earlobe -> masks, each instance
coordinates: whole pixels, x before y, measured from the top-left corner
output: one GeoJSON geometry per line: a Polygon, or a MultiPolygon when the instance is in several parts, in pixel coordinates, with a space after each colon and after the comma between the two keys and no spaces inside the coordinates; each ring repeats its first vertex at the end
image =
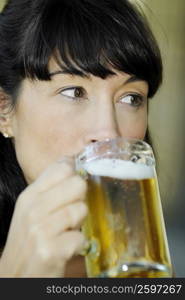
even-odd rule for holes
{"type": "Polygon", "coordinates": [[[5,132],[3,133],[2,133],[5,138],[9,138],[9,134],[5,132]]]}
{"type": "Polygon", "coordinates": [[[0,87],[0,131],[3,135],[5,138],[9,138],[13,136],[11,123],[12,119],[12,115],[11,100],[9,95],[7,95],[0,87]]]}

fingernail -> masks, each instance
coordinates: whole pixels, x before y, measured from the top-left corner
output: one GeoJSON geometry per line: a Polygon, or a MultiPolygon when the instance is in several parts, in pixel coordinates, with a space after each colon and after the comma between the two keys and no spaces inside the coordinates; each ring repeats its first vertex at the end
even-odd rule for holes
{"type": "Polygon", "coordinates": [[[89,239],[88,241],[87,239],[84,243],[83,249],[81,250],[79,254],[83,256],[85,256],[89,253],[91,246],[89,239]]]}

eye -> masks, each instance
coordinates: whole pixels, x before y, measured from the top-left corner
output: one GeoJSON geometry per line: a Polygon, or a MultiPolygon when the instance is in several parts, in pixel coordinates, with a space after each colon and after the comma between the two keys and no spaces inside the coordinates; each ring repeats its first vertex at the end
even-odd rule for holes
{"type": "Polygon", "coordinates": [[[142,95],[136,94],[128,94],[130,95],[126,95],[118,100],[120,101],[118,102],[125,103],[126,103],[130,105],[131,106],[135,107],[139,107],[143,104],[144,100],[144,97],[142,95]]]}
{"type": "Polygon", "coordinates": [[[85,98],[87,97],[86,92],[82,87],[69,87],[71,88],[66,88],[60,91],[60,94],[67,97],[75,100],[76,99],[85,98]]]}

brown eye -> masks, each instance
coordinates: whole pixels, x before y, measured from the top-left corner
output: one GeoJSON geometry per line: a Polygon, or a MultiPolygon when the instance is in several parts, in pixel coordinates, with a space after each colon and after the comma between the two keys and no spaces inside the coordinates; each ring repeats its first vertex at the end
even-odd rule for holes
{"type": "Polygon", "coordinates": [[[119,100],[121,103],[125,103],[130,105],[134,107],[138,107],[142,105],[143,101],[144,101],[143,96],[136,94],[129,94],[131,95],[127,95],[123,97],[119,100]]]}
{"type": "Polygon", "coordinates": [[[72,88],[67,88],[60,91],[60,94],[69,98],[71,98],[75,100],[75,99],[84,98],[86,97],[86,93],[84,89],[81,87],[70,87],[72,88]]]}
{"type": "Polygon", "coordinates": [[[84,90],[82,88],[78,87],[74,88],[75,93],[74,91],[75,94],[75,97],[79,98],[84,96],[84,90]]]}

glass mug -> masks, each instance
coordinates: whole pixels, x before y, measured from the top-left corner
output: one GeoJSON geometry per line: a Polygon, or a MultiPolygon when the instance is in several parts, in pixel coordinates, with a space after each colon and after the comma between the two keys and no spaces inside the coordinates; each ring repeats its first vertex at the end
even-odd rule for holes
{"type": "Polygon", "coordinates": [[[153,277],[172,277],[172,269],[160,198],[156,173],[155,168],[155,161],[152,149],[146,142],[134,139],[117,138],[94,143],[86,147],[76,158],[76,165],[77,171],[88,181],[88,188],[86,200],[89,212],[82,229],[90,244],[89,249],[85,256],[86,268],[88,277],[108,277],[123,278],[142,277],[146,278],[153,277]]]}

